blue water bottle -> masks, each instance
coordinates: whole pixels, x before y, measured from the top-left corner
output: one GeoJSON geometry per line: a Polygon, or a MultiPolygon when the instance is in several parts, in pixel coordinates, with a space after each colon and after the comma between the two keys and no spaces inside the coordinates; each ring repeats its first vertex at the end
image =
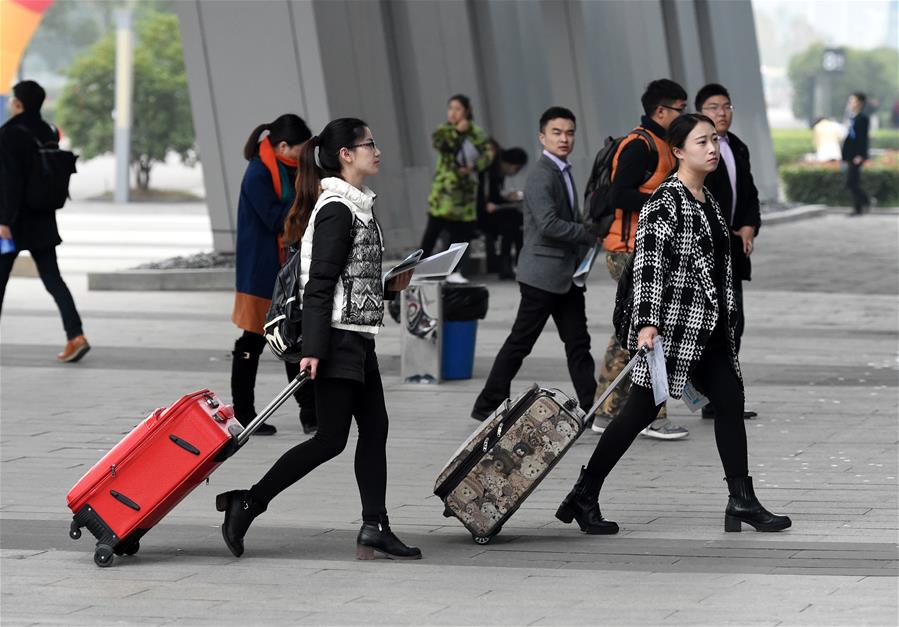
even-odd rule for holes
{"type": "Polygon", "coordinates": [[[16,252],[16,247],[14,242],[12,238],[0,238],[0,255],[12,253],[16,252]]]}

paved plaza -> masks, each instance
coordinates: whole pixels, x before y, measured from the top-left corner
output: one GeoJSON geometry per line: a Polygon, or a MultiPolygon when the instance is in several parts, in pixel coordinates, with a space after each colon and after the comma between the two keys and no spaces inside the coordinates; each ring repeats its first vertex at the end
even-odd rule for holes
{"type": "MultiPolygon", "coordinates": [[[[209,387],[229,399],[230,347],[238,333],[230,322],[232,294],[221,292],[88,292],[84,274],[67,274],[94,348],[81,364],[59,365],[53,361],[64,340],[56,308],[37,279],[13,277],[8,287],[0,332],[0,489],[0,619],[3,625],[321,625],[896,625],[899,510],[897,484],[899,213],[889,212],[854,219],[840,213],[763,228],[754,257],[754,279],[746,288],[747,331],[741,355],[749,407],[760,415],[747,423],[751,470],[760,499],[769,509],[792,516],[793,529],[777,534],[723,533],[727,495],[710,422],[690,413],[679,401],[670,404],[672,419],[690,429],[690,438],[670,443],[640,438],[609,477],[602,494],[603,513],[622,527],[618,536],[587,536],[553,518],[555,509],[593,449],[597,435],[587,432],[490,545],[477,546],[458,521],[446,519],[432,489],[438,470],[476,425],[467,413],[515,316],[517,284],[490,281],[491,309],[479,328],[474,380],[431,386],[405,385],[399,378],[399,328],[389,320],[377,343],[390,413],[388,509],[396,532],[425,553],[422,562],[357,562],[353,554],[361,510],[353,476],[352,447],[275,500],[248,532],[244,557],[233,559],[221,539],[214,494],[251,485],[280,454],[303,437],[295,406],[288,404],[274,418],[278,436],[254,439],[143,539],[140,553],[103,570],[94,566],[92,537],[70,540],[65,495],[78,478],[147,413],[189,391],[209,387]]],[[[570,391],[562,348],[551,322],[513,385],[515,391],[534,381],[570,391]]],[[[594,357],[599,361],[608,341],[614,284],[598,263],[587,296],[594,357]]],[[[260,369],[256,398],[271,398],[286,382],[281,364],[267,354],[260,369]]]]}

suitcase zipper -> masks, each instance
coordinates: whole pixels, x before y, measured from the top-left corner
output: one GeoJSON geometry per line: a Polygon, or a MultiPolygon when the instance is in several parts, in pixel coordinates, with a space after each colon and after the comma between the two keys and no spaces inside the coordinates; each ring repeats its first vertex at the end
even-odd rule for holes
{"type": "Polygon", "coordinates": [[[540,392],[539,387],[528,391],[516,404],[505,418],[493,429],[488,432],[481,443],[473,448],[456,470],[449,475],[444,483],[435,490],[435,495],[444,500],[454,488],[458,486],[467,474],[475,467],[482,457],[500,438],[504,430],[506,431],[524,414],[524,410],[540,392]]]}

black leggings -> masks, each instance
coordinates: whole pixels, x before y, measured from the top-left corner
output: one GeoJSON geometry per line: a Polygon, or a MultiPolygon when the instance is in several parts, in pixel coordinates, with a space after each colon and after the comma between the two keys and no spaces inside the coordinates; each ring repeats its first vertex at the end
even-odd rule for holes
{"type": "MultiPolygon", "coordinates": [[[[748,477],[747,442],[743,417],[744,405],[743,389],[732,367],[726,346],[719,342],[707,346],[691,377],[710,400],[716,411],[714,426],[717,448],[727,478],[748,477]]],[[[652,390],[638,385],[633,385],[626,403],[619,414],[604,431],[587,466],[588,475],[604,480],[627,450],[638,434],[654,420],[661,405],[655,406],[652,390]]]]}
{"type": "MultiPolygon", "coordinates": [[[[70,291],[61,276],[58,265],[55,247],[38,250],[29,250],[44,286],[54,299],[60,312],[65,332],[68,340],[83,334],[82,323],[70,291]]],[[[18,252],[0,255],[0,311],[2,311],[2,305],[5,294],[5,289],[18,252]]]]}
{"type": "Polygon", "coordinates": [[[278,494],[295,483],[318,466],[340,454],[344,449],[348,440],[351,421],[355,418],[359,434],[355,454],[355,473],[362,503],[362,515],[364,520],[373,522],[386,513],[386,482],[387,478],[386,445],[388,430],[388,418],[380,374],[376,369],[366,373],[364,383],[348,379],[332,378],[316,378],[314,384],[318,424],[318,430],[314,436],[286,452],[251,490],[252,499],[266,506],[278,494]]]}
{"type": "MultiPolygon", "coordinates": [[[[258,359],[264,351],[267,343],[263,335],[244,330],[243,335],[235,342],[235,353],[249,353],[251,361],[256,364],[252,373],[253,386],[244,393],[253,392],[255,388],[256,369],[258,369],[258,359]]],[[[294,396],[303,413],[303,422],[315,422],[311,419],[315,414],[315,406],[313,388],[311,382],[297,389],[294,396]],[[310,419],[306,418],[308,412],[310,419]]],[[[293,380],[300,372],[299,363],[285,361],[284,365],[288,380],[293,380]]],[[[255,414],[254,393],[249,393],[248,398],[242,399],[255,414]]]]}

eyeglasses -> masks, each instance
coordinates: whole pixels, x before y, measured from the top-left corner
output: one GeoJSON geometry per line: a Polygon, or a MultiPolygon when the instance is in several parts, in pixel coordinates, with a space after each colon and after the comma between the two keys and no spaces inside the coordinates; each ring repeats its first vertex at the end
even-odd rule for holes
{"type": "Polygon", "coordinates": [[[722,110],[727,113],[733,113],[734,109],[733,105],[729,104],[720,105],[716,104],[705,106],[700,110],[707,111],[714,114],[722,110]]]}
{"type": "Polygon", "coordinates": [[[364,143],[349,146],[353,148],[364,147],[368,148],[373,151],[377,150],[377,146],[374,140],[369,141],[364,143]]]}
{"type": "Polygon", "coordinates": [[[686,105],[680,108],[670,106],[662,104],[660,104],[661,107],[678,112],[679,116],[680,115],[684,114],[687,108],[687,106],[686,105]]]}

